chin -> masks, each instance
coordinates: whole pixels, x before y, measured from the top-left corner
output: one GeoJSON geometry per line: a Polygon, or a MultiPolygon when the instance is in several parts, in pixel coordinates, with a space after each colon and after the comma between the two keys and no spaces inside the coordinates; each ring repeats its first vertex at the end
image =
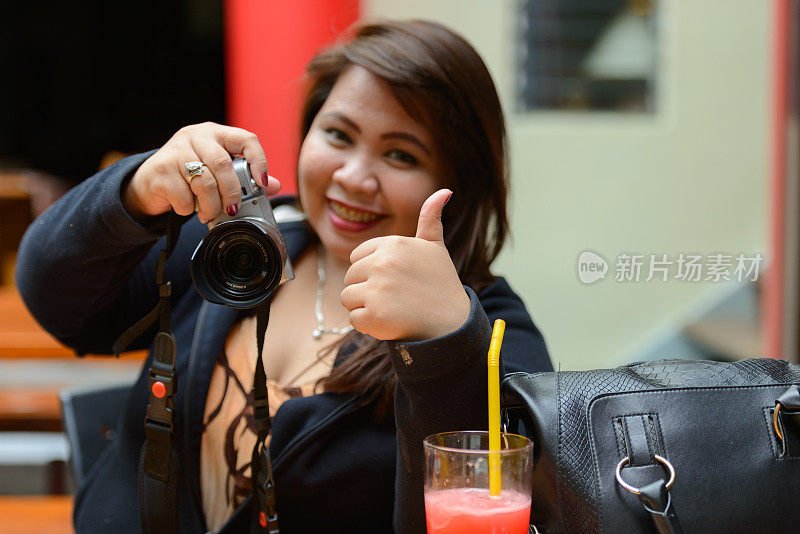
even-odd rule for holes
{"type": "Polygon", "coordinates": [[[315,231],[321,242],[328,254],[334,257],[342,259],[344,261],[348,262],[351,254],[353,250],[368,238],[359,240],[340,235],[333,228],[326,228],[321,231],[315,231]]]}
{"type": "Polygon", "coordinates": [[[338,227],[332,221],[327,211],[315,219],[311,225],[323,245],[330,255],[339,258],[348,263],[352,251],[365,241],[375,238],[395,234],[399,235],[396,228],[389,224],[393,219],[389,217],[362,231],[355,231],[338,227]]]}

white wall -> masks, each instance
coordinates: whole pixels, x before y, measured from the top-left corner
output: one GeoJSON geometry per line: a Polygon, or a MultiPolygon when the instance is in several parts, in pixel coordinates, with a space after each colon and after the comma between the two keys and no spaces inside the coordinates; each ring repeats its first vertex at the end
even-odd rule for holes
{"type": "Polygon", "coordinates": [[[494,76],[507,112],[512,156],[513,241],[494,267],[519,291],[545,335],[555,363],[567,370],[623,364],[684,318],[729,288],[717,283],[659,282],[620,283],[613,280],[614,259],[621,253],[667,254],[766,253],[766,242],[771,63],[770,2],[746,0],[659,1],[659,110],[653,115],[558,113],[515,114],[513,98],[513,38],[515,3],[453,0],[367,0],[363,10],[371,17],[421,17],[440,21],[465,35],[481,53],[494,76]],[[612,263],[610,277],[593,285],[583,285],[576,275],[577,256],[586,249],[597,251],[612,263]]]}

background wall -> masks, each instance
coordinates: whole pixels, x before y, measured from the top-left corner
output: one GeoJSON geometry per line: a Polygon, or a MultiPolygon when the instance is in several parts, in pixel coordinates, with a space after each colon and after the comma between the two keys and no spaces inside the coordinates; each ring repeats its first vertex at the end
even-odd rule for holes
{"type": "Polygon", "coordinates": [[[732,290],[734,283],[662,281],[615,282],[614,264],[618,254],[766,254],[767,192],[770,71],[770,2],[699,0],[688,2],[659,2],[659,79],[657,112],[651,115],[545,112],[518,114],[514,108],[514,60],[515,2],[440,0],[366,0],[361,9],[366,17],[420,17],[441,21],[466,36],[484,58],[497,83],[506,110],[512,155],[513,241],[494,267],[520,292],[547,340],[555,364],[567,370],[615,365],[636,359],[687,319],[732,290]],[[577,256],[586,249],[600,253],[611,265],[606,279],[586,286],[577,279],[577,256]]]}

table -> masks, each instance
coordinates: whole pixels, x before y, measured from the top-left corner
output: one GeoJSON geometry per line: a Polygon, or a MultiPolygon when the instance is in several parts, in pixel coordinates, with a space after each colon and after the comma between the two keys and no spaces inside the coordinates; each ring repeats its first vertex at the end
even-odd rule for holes
{"type": "Polygon", "coordinates": [[[74,532],[72,525],[72,496],[66,495],[62,496],[0,496],[0,531],[4,534],[70,534],[74,532]]]}

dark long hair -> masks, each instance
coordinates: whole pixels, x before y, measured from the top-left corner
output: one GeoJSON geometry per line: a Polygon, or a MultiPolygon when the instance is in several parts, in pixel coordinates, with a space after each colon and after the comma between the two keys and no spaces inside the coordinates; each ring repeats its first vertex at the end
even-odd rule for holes
{"type": "MultiPolygon", "coordinates": [[[[420,20],[380,22],[359,26],[352,41],[324,50],[312,59],[307,69],[308,83],[302,110],[301,141],[308,133],[312,123],[331,91],[340,74],[351,65],[360,66],[388,82],[395,97],[410,116],[431,131],[441,157],[446,181],[454,193],[443,216],[445,243],[462,282],[478,292],[494,280],[489,267],[501,250],[508,233],[506,202],[508,188],[506,133],[501,105],[491,77],[480,56],[465,39],[438,23],[420,20]]],[[[358,393],[367,404],[376,401],[376,413],[380,418],[391,413],[396,377],[389,360],[387,344],[356,332],[352,332],[327,350],[336,350],[341,344],[353,343],[356,351],[335,367],[323,383],[326,391],[358,393]]]]}

